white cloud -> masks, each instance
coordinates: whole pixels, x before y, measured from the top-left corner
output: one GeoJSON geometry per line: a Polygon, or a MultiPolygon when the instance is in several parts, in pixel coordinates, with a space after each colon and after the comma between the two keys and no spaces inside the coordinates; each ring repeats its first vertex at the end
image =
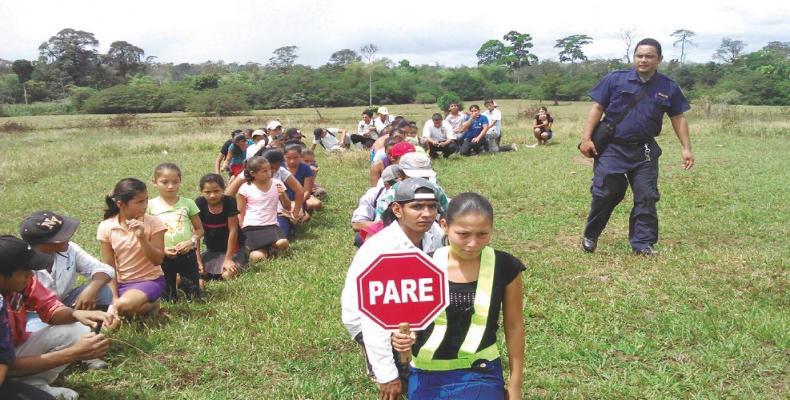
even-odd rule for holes
{"type": "Polygon", "coordinates": [[[594,43],[584,48],[589,57],[621,57],[625,48],[616,33],[628,27],[636,28],[640,37],[651,36],[663,42],[666,58],[676,58],[680,52],[672,48],[671,32],[682,28],[696,31],[698,47],[691,48],[688,59],[696,61],[707,61],[724,36],[749,42],[748,50],[756,50],[771,40],[786,40],[790,27],[790,4],[773,0],[735,1],[731,0],[694,2],[677,0],[647,3],[619,0],[598,4],[590,2],[560,0],[539,3],[514,0],[498,2],[465,1],[437,2],[410,0],[384,3],[359,0],[344,1],[282,0],[259,2],[247,0],[176,2],[144,0],[122,3],[91,0],[85,1],[3,0],[0,4],[0,59],[36,58],[38,45],[63,28],[74,28],[94,33],[101,44],[100,51],[105,51],[113,40],[127,40],[163,61],[176,62],[202,62],[210,59],[228,62],[267,62],[273,49],[287,45],[298,45],[299,62],[312,65],[325,64],[332,52],[344,48],[358,49],[361,44],[372,42],[380,48],[378,55],[396,60],[407,58],[414,64],[475,65],[475,52],[487,39],[499,39],[510,30],[531,34],[538,58],[556,58],[555,40],[571,34],[584,33],[594,38],[594,43]]]}

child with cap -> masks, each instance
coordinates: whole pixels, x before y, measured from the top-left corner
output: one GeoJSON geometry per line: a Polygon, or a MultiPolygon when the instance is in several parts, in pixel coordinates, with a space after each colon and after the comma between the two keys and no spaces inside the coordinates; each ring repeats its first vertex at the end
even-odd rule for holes
{"type": "MultiPolygon", "coordinates": [[[[399,160],[399,165],[405,175],[409,178],[423,178],[429,180],[435,185],[440,206],[440,213],[443,213],[447,206],[448,202],[448,198],[442,187],[436,183],[436,173],[432,168],[430,159],[427,155],[419,153],[408,153],[399,160]]],[[[391,204],[394,201],[395,191],[400,183],[396,183],[390,190],[386,191],[380,196],[376,206],[376,219],[384,219],[384,212],[389,209],[391,204]]]]}
{"type": "Polygon", "coordinates": [[[356,247],[360,247],[367,237],[379,231],[384,227],[380,220],[376,222],[376,206],[378,199],[385,191],[390,189],[397,182],[407,177],[398,165],[389,165],[382,173],[381,180],[384,185],[369,188],[358,201],[358,206],[352,213],[351,224],[353,229],[357,234],[354,242],[356,247]]]}
{"type": "Polygon", "coordinates": [[[400,395],[403,388],[404,368],[393,355],[390,339],[391,334],[363,315],[359,309],[357,282],[359,275],[380,255],[387,252],[402,250],[422,251],[429,254],[442,246],[443,233],[434,222],[439,209],[436,186],[424,179],[420,178],[410,178],[398,183],[391,209],[395,221],[367,240],[356,253],[348,271],[341,297],[342,309],[342,320],[351,337],[363,347],[368,363],[368,376],[372,377],[378,385],[380,398],[393,399],[400,395]]]}
{"type": "Polygon", "coordinates": [[[92,256],[71,240],[79,225],[77,220],[48,211],[37,211],[25,217],[20,225],[20,236],[38,252],[54,255],[54,263],[45,269],[36,271],[36,277],[43,286],[55,293],[60,301],[78,310],[107,309],[112,303],[112,293],[108,284],[115,276],[113,268],[92,256]],[[88,283],[76,287],[76,278],[78,274],[88,278],[88,283]]]}
{"type": "Polygon", "coordinates": [[[45,269],[54,262],[53,257],[36,251],[24,241],[10,235],[0,236],[0,291],[9,322],[10,337],[15,349],[15,358],[8,371],[19,380],[57,397],[72,399],[78,398],[78,393],[71,389],[49,386],[71,362],[102,357],[110,347],[110,341],[102,335],[90,332],[90,328],[102,323],[108,329],[114,328],[118,322],[114,315],[101,311],[75,310],[66,306],[58,300],[54,293],[45,288],[35,277],[33,271],[45,269]],[[35,311],[49,326],[32,333],[25,331],[27,311],[35,311]]]}
{"type": "Polygon", "coordinates": [[[415,151],[415,146],[408,142],[402,141],[393,137],[386,140],[385,145],[386,157],[373,163],[370,168],[370,183],[372,187],[380,186],[380,180],[381,174],[386,167],[393,164],[397,164],[402,156],[415,151]]]}
{"type": "Polygon", "coordinates": [[[251,137],[253,143],[246,148],[245,153],[245,160],[251,158],[259,149],[264,148],[269,144],[269,138],[263,130],[258,129],[252,132],[251,137]]]}

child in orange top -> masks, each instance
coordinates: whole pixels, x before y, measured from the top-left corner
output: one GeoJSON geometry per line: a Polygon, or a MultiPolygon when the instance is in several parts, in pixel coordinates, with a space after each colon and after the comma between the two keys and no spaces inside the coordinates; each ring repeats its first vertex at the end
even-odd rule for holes
{"type": "Polygon", "coordinates": [[[165,288],[165,282],[161,266],[164,256],[164,236],[166,228],[158,218],[146,215],[148,196],[146,185],[141,181],[134,178],[125,178],[118,182],[110,195],[106,196],[105,200],[107,207],[104,214],[105,220],[99,224],[97,238],[101,243],[101,260],[116,269],[116,277],[111,283],[113,302],[108,311],[122,316],[129,315],[144,315],[159,308],[159,300],[165,288]]]}

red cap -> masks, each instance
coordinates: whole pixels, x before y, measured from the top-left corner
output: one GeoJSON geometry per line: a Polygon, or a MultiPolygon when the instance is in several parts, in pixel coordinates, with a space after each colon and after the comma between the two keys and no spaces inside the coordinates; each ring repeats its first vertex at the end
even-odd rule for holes
{"type": "Polygon", "coordinates": [[[416,151],[414,145],[408,142],[403,141],[396,144],[391,148],[390,153],[391,157],[401,157],[406,154],[416,151]]]}

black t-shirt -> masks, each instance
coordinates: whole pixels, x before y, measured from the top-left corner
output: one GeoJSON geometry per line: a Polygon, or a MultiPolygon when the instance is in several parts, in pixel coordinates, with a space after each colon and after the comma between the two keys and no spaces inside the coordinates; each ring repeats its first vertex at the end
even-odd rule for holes
{"type": "MultiPolygon", "coordinates": [[[[471,319],[474,312],[474,300],[478,282],[462,283],[450,282],[450,293],[449,304],[445,311],[447,316],[447,330],[441,343],[434,354],[434,359],[455,359],[471,324],[471,319]]],[[[505,252],[495,250],[494,280],[493,284],[492,295],[486,327],[481,343],[476,352],[484,349],[496,343],[496,336],[499,326],[498,321],[504,297],[505,287],[515,279],[526,268],[520,260],[505,252]]],[[[434,324],[430,324],[426,330],[417,332],[417,336],[413,349],[414,354],[418,354],[420,349],[428,339],[434,329],[434,324]]]]}
{"type": "MultiPolygon", "coordinates": [[[[235,217],[238,213],[237,206],[235,198],[228,196],[223,196],[222,203],[222,211],[218,214],[214,214],[209,211],[208,204],[205,198],[201,196],[194,200],[200,211],[200,217],[204,230],[204,241],[209,252],[227,252],[227,247],[229,234],[228,221],[228,217],[235,217]]],[[[241,245],[241,230],[239,230],[239,241],[241,245]]]]}
{"type": "Polygon", "coordinates": [[[232,140],[226,140],[228,141],[224,142],[222,146],[220,151],[223,156],[226,156],[229,150],[230,145],[232,144],[232,140]]]}

